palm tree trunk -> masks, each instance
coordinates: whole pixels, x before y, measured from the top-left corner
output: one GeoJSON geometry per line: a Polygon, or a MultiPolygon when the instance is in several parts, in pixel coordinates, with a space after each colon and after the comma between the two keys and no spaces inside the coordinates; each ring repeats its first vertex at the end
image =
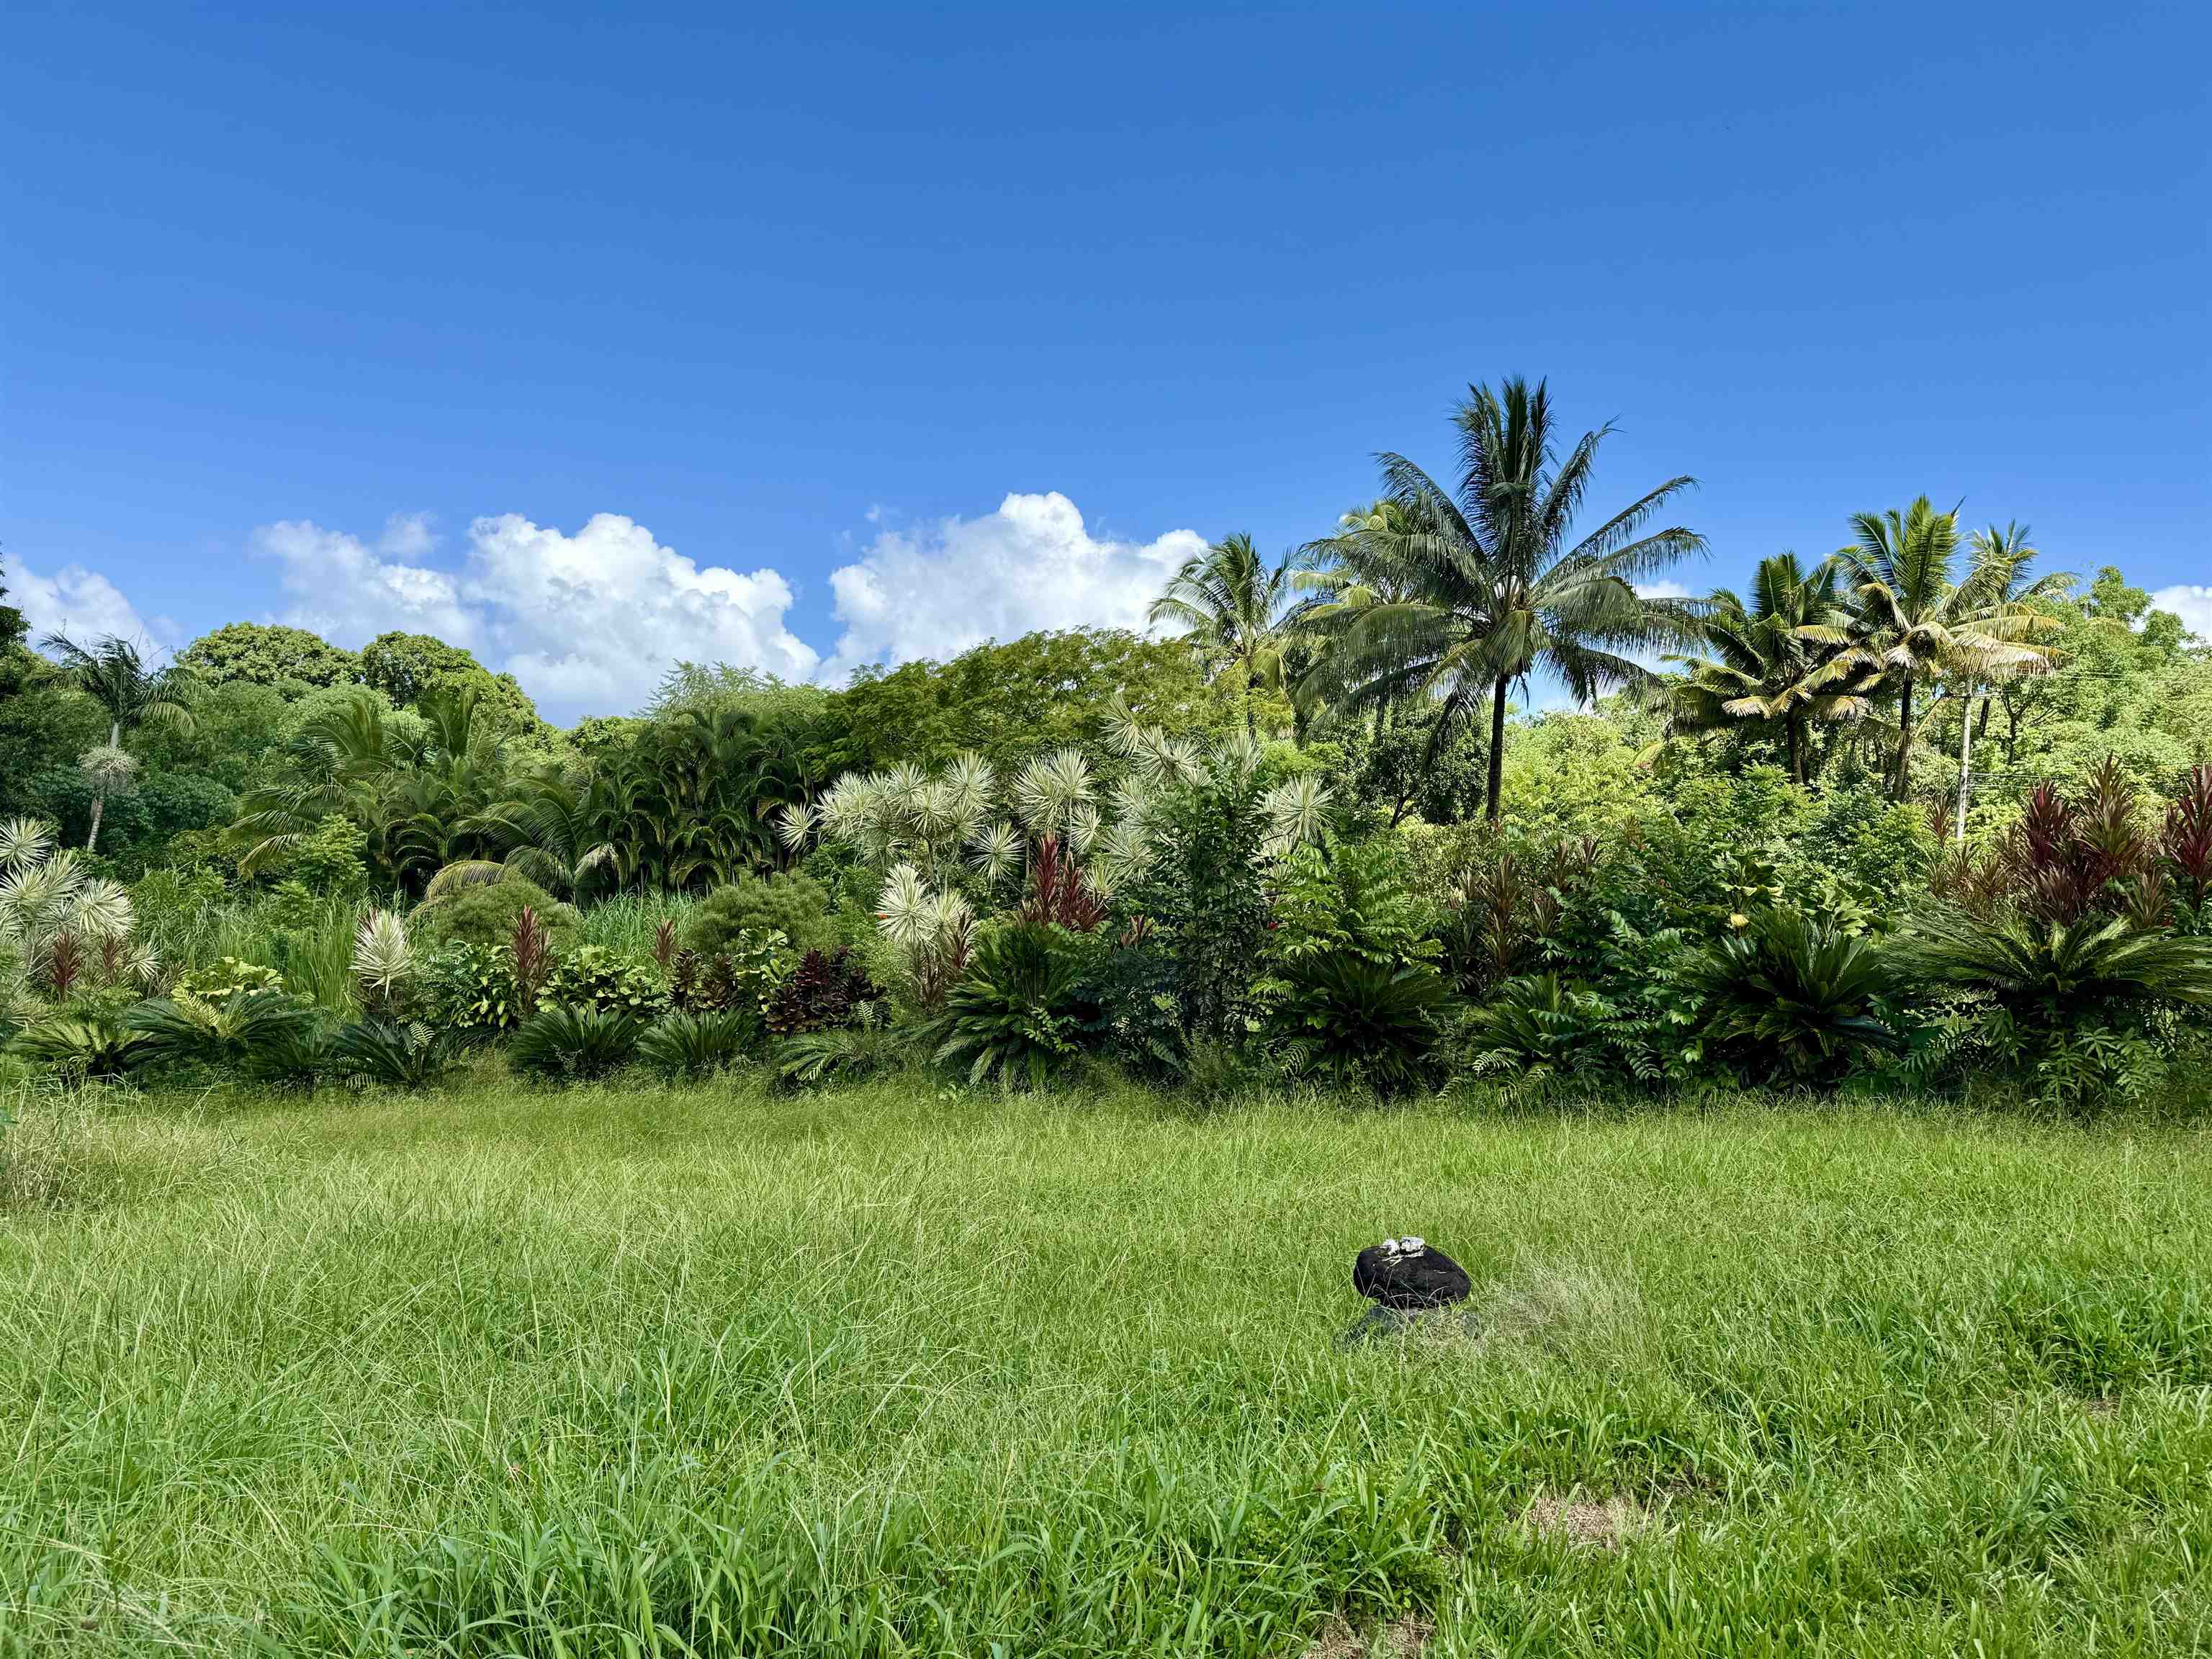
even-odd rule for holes
{"type": "MultiPolygon", "coordinates": [[[[104,792],[95,792],[85,850],[89,854],[95,849],[96,841],[104,812],[105,797],[104,792]]],[[[112,721],[109,748],[119,748],[119,721],[112,721]]]]}
{"type": "Polygon", "coordinates": [[[1972,745],[1973,732],[1974,699],[1970,689],[1962,726],[1960,755],[1956,839],[1962,848],[1966,839],[1966,818],[1969,804],[1972,745]]]}
{"type": "Polygon", "coordinates": [[[1489,755],[1487,760],[1487,778],[1486,821],[1493,827],[1500,822],[1502,809],[1502,763],[1504,734],[1508,680],[1501,675],[1494,683],[1489,755]]]}
{"type": "Polygon", "coordinates": [[[1900,708],[1900,733],[1893,782],[1893,800],[1902,804],[1909,794],[1909,757],[1914,734],[1913,714],[1914,678],[1909,672],[1903,679],[1900,708]]]}
{"type": "Polygon", "coordinates": [[[1804,735],[1802,717],[1793,712],[1785,717],[1789,750],[1793,781],[1802,787],[1807,781],[1804,747],[1804,735]]]}

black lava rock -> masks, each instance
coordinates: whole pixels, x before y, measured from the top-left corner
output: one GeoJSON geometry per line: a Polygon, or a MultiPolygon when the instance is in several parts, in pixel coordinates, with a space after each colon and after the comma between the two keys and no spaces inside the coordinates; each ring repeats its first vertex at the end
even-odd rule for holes
{"type": "Polygon", "coordinates": [[[1356,1259],[1352,1277],[1356,1291],[1384,1307],[1405,1310],[1419,1310],[1443,1306],[1466,1299],[1471,1289],[1467,1273],[1446,1254],[1420,1241],[1389,1241],[1362,1249],[1356,1259]]]}

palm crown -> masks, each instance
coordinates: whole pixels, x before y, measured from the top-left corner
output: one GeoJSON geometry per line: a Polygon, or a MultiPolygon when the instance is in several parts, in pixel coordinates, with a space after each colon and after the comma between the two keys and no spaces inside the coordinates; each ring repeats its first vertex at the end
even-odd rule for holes
{"type": "Polygon", "coordinates": [[[1254,690],[1272,690],[1281,688],[1283,658],[1280,629],[1289,579],[1284,564],[1269,568],[1248,534],[1233,534],[1185,561],[1149,610],[1149,623],[1180,623],[1188,627],[1204,647],[1231,665],[1238,674],[1248,732],[1257,731],[1249,698],[1254,690]]]}
{"type": "Polygon", "coordinates": [[[1299,585],[1319,599],[1304,622],[1328,647],[1298,693],[1365,706],[1414,696],[1438,700],[1431,755],[1490,696],[1491,729],[1486,815],[1499,817],[1506,695],[1510,685],[1540,666],[1554,672],[1581,700],[1653,678],[1634,653],[1697,637],[1697,606],[1639,595],[1637,581],[1705,547],[1702,537],[1682,526],[1645,531],[1662,507],[1695,482],[1678,476],[1647,493],[1576,541],[1571,529],[1592,480],[1595,454],[1610,426],[1583,434],[1562,461],[1555,453],[1547,386],[1514,379],[1496,392],[1474,386],[1456,415],[1462,475],[1456,492],[1446,490],[1414,463],[1395,453],[1380,456],[1388,511],[1373,510],[1304,551],[1299,585]]]}

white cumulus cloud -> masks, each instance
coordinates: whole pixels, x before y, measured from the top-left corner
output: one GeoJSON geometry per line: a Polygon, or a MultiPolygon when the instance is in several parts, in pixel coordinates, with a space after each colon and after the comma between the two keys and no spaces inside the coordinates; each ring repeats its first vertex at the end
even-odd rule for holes
{"type": "Polygon", "coordinates": [[[1059,492],[1007,495],[994,513],[973,518],[951,517],[916,530],[881,529],[858,561],[836,568],[830,576],[836,618],[844,628],[825,674],[838,678],[862,664],[949,656],[990,639],[1008,640],[1034,630],[1087,626],[1144,629],[1146,608],[1180,562],[1206,547],[1206,538],[1189,530],[1174,530],[1143,544],[1093,538],[1074,503],[1059,492]]]}
{"type": "Polygon", "coordinates": [[[308,522],[279,522],[256,532],[254,546],[282,564],[281,582],[294,601],[284,619],[350,647],[391,629],[427,633],[474,651],[489,667],[513,673],[551,720],[633,709],[647,701],[666,668],[679,659],[742,664],[799,679],[812,674],[819,657],[784,625],[793,592],[779,572],[765,568],[746,574],[697,562],[658,543],[648,530],[621,514],[599,514],[572,534],[512,514],[479,518],[470,526],[468,550],[457,571],[430,564],[437,543],[427,518],[395,515],[375,544],[308,522]]]}
{"type": "Polygon", "coordinates": [[[2212,584],[2176,584],[2156,591],[2150,595],[2150,608],[2178,615],[2189,632],[2212,640],[2212,584]]]}
{"type": "Polygon", "coordinates": [[[24,612],[32,643],[51,634],[64,633],[86,645],[104,635],[167,645],[171,629],[165,618],[150,624],[139,614],[127,597],[105,575],[76,564],[64,565],[51,577],[43,577],[18,558],[10,557],[5,567],[4,586],[9,590],[5,603],[24,612]]]}

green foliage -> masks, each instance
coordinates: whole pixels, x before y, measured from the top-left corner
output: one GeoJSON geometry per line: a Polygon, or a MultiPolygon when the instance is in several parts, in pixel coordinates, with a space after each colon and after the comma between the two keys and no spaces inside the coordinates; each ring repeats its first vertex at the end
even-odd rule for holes
{"type": "Polygon", "coordinates": [[[1261,881],[1268,827],[1256,774],[1217,765],[1200,776],[1164,788],[1150,817],[1150,856],[1139,877],[1116,901],[1122,914],[1141,919],[1149,944],[1173,963],[1179,1028],[1192,1039],[1242,1036],[1255,1012],[1250,994],[1254,968],[1261,959],[1270,914],[1261,881]]]}
{"type": "Polygon", "coordinates": [[[288,864],[289,874],[319,897],[359,899],[369,891],[370,876],[367,862],[368,836],[357,824],[339,813],[326,814],[294,848],[288,864]]]}
{"type": "Polygon", "coordinates": [[[192,1002],[211,1007],[227,1003],[233,996],[282,991],[282,975],[274,968],[225,956],[209,966],[185,970],[176,975],[170,986],[171,998],[179,1002],[192,1002]]]}
{"type": "Polygon", "coordinates": [[[507,945],[446,945],[421,955],[410,1003],[423,1021],[436,1028],[478,1036],[510,1030],[523,1017],[523,997],[516,983],[513,957],[507,945]]]}
{"type": "Polygon", "coordinates": [[[637,1048],[643,1027],[636,1015],[627,1007],[554,1005],[543,1006],[519,1026],[507,1047],[507,1061],[516,1070],[549,1079],[582,1079],[601,1076],[628,1063],[637,1048]]]}
{"type": "Polygon", "coordinates": [[[511,941],[521,910],[530,908],[545,930],[556,957],[564,957],[579,947],[582,929],[581,917],[573,907],[556,900],[535,883],[509,874],[489,884],[459,886],[417,907],[410,918],[410,926],[426,945],[460,944],[483,947],[503,945],[511,941]]]}
{"type": "Polygon", "coordinates": [[[889,1024],[872,1004],[865,1006],[869,1013],[854,1024],[803,1032],[783,1039],[775,1046],[775,1057],[780,1080],[791,1087],[859,1083],[902,1065],[911,1055],[914,1044],[909,1034],[889,1024]]]}
{"type": "Polygon", "coordinates": [[[240,623],[226,625],[197,639],[178,655],[178,663],[210,685],[240,681],[264,686],[325,687],[355,681],[361,677],[362,663],[358,654],[333,646],[311,632],[290,626],[240,623]]]}
{"type": "Polygon", "coordinates": [[[1003,771],[1041,751],[1072,745],[1094,753],[1104,748],[1115,720],[1112,703],[1118,696],[1141,720],[1179,734],[1218,732],[1242,721],[1237,701],[1210,686],[1203,659],[1193,643],[1182,638],[1156,641],[1120,630],[1076,629],[979,646],[944,664],[915,661],[888,671],[864,665],[830,702],[830,734],[821,744],[823,773],[877,770],[904,761],[931,768],[971,750],[1003,771]]]}
{"type": "Polygon", "coordinates": [[[2134,1018],[2139,1021],[2161,1001],[2200,1006],[2212,1004],[2212,939],[2141,929],[2124,918],[2091,913],[2068,925],[2008,915],[1988,924],[1956,911],[1941,909],[1921,917],[1899,948],[1906,969],[1931,984],[1985,995],[2021,1026],[2047,1030],[2134,1018]]]}
{"type": "Polygon", "coordinates": [[[969,1080],[975,1084],[995,1075],[1004,1086],[1044,1087],[1076,1057],[1085,1013],[1079,998],[1080,968],[1073,952],[1060,945],[1051,927],[1018,922],[981,935],[966,973],[948,995],[936,1057],[939,1061],[967,1066],[969,1080]]]}
{"type": "Polygon", "coordinates": [[[197,997],[180,997],[139,1003],[125,1016],[125,1027],[144,1038],[139,1051],[145,1063],[242,1068],[257,1053],[291,1041],[317,1022],[313,1010],[280,991],[241,989],[232,991],[217,1002],[197,997]]]}
{"type": "Polygon", "coordinates": [[[1710,1038],[1714,1048],[1750,1077],[1803,1083],[1832,1081],[1869,1058],[1900,1053],[1906,1045],[1887,1000],[1893,985],[1880,945],[1790,908],[1763,912],[1736,933],[1722,939],[1707,957],[1700,979],[1711,1007],[1710,1038]]]}
{"type": "Polygon", "coordinates": [[[1494,999],[1470,1013],[1462,1044],[1476,1076],[1500,1076],[1539,1088],[1573,1077],[1595,1077],[1607,1070],[1613,1054],[1606,1034],[1617,1015],[1611,1003],[1594,991],[1548,973],[1512,978],[1500,985],[1494,999]]]}
{"type": "Polygon", "coordinates": [[[58,1015],[37,1022],[14,1038],[9,1050],[31,1063],[51,1069],[68,1083],[119,1079],[142,1060],[146,1040],[141,1032],[127,1029],[117,1019],[108,1015],[58,1015]]]}
{"type": "Polygon", "coordinates": [[[1434,1079],[1440,1020],[1450,999],[1443,977],[1429,963],[1394,966],[1344,949],[1300,957],[1286,965],[1281,1002],[1273,1018],[1279,1049],[1295,1073],[1341,1085],[1364,1085],[1388,1095],[1419,1087],[1434,1079]]]}
{"type": "Polygon", "coordinates": [[[584,945],[558,957],[540,994],[541,1003],[574,1011],[625,1013],[635,1019],[651,1019],[669,1006],[669,991],[661,975],[654,968],[621,957],[601,947],[584,945]]]}
{"type": "Polygon", "coordinates": [[[344,1025],[331,1046],[337,1066],[358,1079],[412,1091],[426,1087],[441,1079],[462,1058],[465,1045],[463,1033],[450,1030],[434,1030],[422,1023],[365,1019],[344,1025]]]}
{"type": "Polygon", "coordinates": [[[830,895],[821,884],[805,875],[778,872],[766,877],[749,875],[713,890],[689,913],[680,934],[684,947],[706,956],[732,950],[741,934],[763,936],[772,932],[783,933],[791,948],[800,953],[835,951],[839,943],[838,930],[830,916],[830,895]]]}
{"type": "Polygon", "coordinates": [[[1327,849],[1306,845],[1293,849],[1275,872],[1270,954],[1284,963],[1338,951],[1390,968],[1436,958],[1442,950],[1434,934],[1439,918],[1415,890],[1411,860],[1401,838],[1388,833],[1335,843],[1327,849]]]}
{"type": "Polygon", "coordinates": [[[542,726],[534,706],[511,674],[492,674],[466,650],[425,635],[389,631],[370,641],[360,653],[361,679],[366,685],[387,696],[392,703],[428,711],[438,700],[474,694],[497,731],[510,736],[534,734],[542,726]]]}
{"type": "Polygon", "coordinates": [[[701,1077],[738,1061],[744,1056],[759,1033],[759,1024],[742,1010],[693,1012],[679,1011],[666,1015],[642,1033],[635,1043],[638,1059],[666,1077],[701,1077]]]}

